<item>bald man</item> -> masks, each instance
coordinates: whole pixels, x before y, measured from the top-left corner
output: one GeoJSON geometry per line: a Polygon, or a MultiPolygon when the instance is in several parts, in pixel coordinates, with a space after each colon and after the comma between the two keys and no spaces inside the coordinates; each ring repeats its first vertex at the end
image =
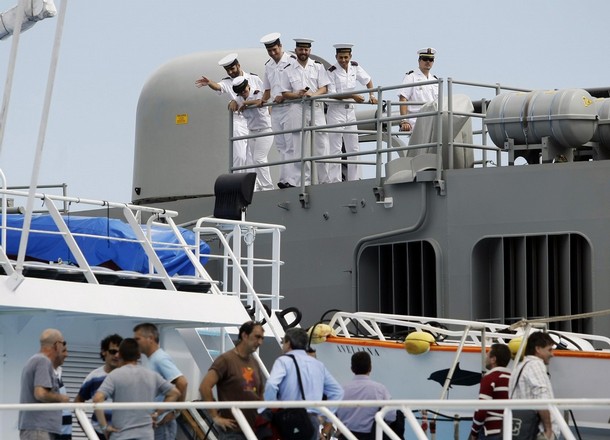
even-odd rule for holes
{"type": "MultiPolygon", "coordinates": [[[[22,371],[21,384],[20,403],[64,403],[69,401],[68,396],[59,392],[60,385],[58,377],[55,373],[55,368],[62,364],[67,354],[66,342],[61,332],[56,329],[45,329],[40,336],[40,351],[30,358],[26,363],[22,371]]],[[[20,440],[53,440],[61,433],[62,423],[62,411],[58,409],[57,411],[23,411],[19,413],[20,440]]]]}

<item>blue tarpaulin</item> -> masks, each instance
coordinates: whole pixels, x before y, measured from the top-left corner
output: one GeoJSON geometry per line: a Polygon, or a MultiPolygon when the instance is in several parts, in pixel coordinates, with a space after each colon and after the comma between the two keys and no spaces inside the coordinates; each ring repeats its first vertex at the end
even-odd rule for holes
{"type": "MultiPolygon", "coordinates": [[[[117,219],[94,217],[65,216],[64,220],[72,234],[85,234],[98,236],[101,238],[80,237],[76,235],[75,239],[90,266],[115,264],[119,269],[148,273],[149,260],[141,245],[135,242],[118,241],[107,239],[109,237],[136,240],[135,234],[129,225],[117,219]]],[[[44,261],[61,261],[67,263],[76,261],[62,235],[42,233],[37,231],[59,231],[50,215],[34,215],[32,219],[26,254],[29,258],[44,261]]],[[[155,250],[169,275],[194,275],[194,268],[183,250],[176,248],[169,248],[165,245],[155,244],[155,250]]],[[[178,240],[169,228],[153,225],[151,237],[153,242],[178,244],[178,240]]],[[[7,230],[7,245],[5,251],[7,255],[17,256],[21,234],[21,230],[7,230]]],[[[22,229],[24,215],[7,215],[7,227],[22,229]]],[[[192,246],[195,242],[195,234],[188,229],[178,228],[185,241],[192,246]]],[[[202,255],[210,253],[210,247],[201,241],[200,250],[202,255]]],[[[201,257],[202,265],[207,261],[207,257],[201,257]]],[[[144,224],[142,228],[146,234],[147,228],[144,224]]]]}

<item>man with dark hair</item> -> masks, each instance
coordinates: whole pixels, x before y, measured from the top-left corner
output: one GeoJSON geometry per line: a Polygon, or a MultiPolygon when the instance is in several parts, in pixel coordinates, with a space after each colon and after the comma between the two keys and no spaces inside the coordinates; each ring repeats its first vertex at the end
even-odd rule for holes
{"type": "MultiPolygon", "coordinates": [[[[239,61],[237,53],[230,53],[218,61],[218,65],[224,68],[228,76],[223,78],[218,83],[203,75],[196,81],[196,87],[200,88],[208,86],[218,94],[228,94],[231,99],[228,104],[228,108],[233,114],[233,135],[236,137],[249,135],[247,123],[242,113],[238,111],[239,107],[236,100],[236,95],[232,88],[232,81],[240,75],[250,82],[259,80],[256,74],[247,72],[242,69],[239,61]]],[[[251,153],[248,149],[248,141],[244,139],[233,141],[233,166],[236,167],[252,164],[252,159],[251,153]]],[[[257,178],[255,190],[261,190],[263,183],[257,178]]],[[[238,172],[246,172],[246,170],[239,170],[238,172]]]]}
{"type": "MultiPolygon", "coordinates": [[[[306,331],[300,328],[289,328],[285,333],[282,349],[285,355],[278,357],[274,363],[265,387],[264,397],[266,401],[281,401],[285,400],[294,401],[302,400],[319,401],[323,400],[323,395],[329,401],[342,399],[344,393],[342,387],[330,373],[322,362],[311,356],[306,351],[309,337],[306,331]],[[302,382],[304,397],[302,396],[297,375],[297,368],[295,363],[298,365],[302,382]]],[[[308,408],[314,428],[314,439],[319,439],[319,410],[312,408],[308,408]]],[[[328,435],[331,425],[325,424],[323,434],[328,435]]]]}
{"type": "MultiPolygon", "coordinates": [[[[32,356],[26,363],[22,371],[21,382],[20,403],[24,404],[31,403],[64,403],[69,402],[68,396],[59,392],[59,380],[54,369],[60,365],[67,355],[66,341],[59,330],[50,328],[43,331],[40,337],[40,352],[32,356]]],[[[18,424],[20,439],[25,440],[52,439],[61,432],[62,418],[62,411],[58,409],[53,411],[20,411],[18,424]]]]}
{"type": "MultiPolygon", "coordinates": [[[[98,403],[104,402],[108,398],[112,398],[114,402],[151,402],[155,400],[155,396],[162,395],[165,402],[175,402],[181,395],[180,391],[157,373],[139,365],[140,354],[137,341],[131,338],[125,338],[120,345],[119,350],[122,366],[110,372],[93,397],[93,402],[98,403]]],[[[114,410],[112,425],[108,424],[103,410],[95,410],[102,431],[116,439],[128,439],[151,440],[155,437],[150,411],[144,409],[114,410]],[[119,433],[116,437],[113,433],[119,433]]]]}
{"type": "MultiPolygon", "coordinates": [[[[180,393],[179,401],[185,401],[188,383],[185,377],[176,366],[172,359],[159,345],[159,333],[158,329],[154,324],[148,323],[141,323],[134,327],[134,338],[137,342],[140,352],[148,357],[147,367],[156,372],[176,386],[180,393]]],[[[155,419],[154,427],[155,435],[155,440],[175,440],[177,432],[177,423],[175,419],[179,413],[178,411],[156,411],[152,414],[155,419]]],[[[163,396],[159,395],[156,400],[163,401],[163,396]]]]}
{"type": "MultiPolygon", "coordinates": [[[[357,352],[352,355],[351,360],[351,369],[355,376],[351,381],[343,386],[344,392],[343,400],[390,400],[391,396],[388,390],[383,384],[374,381],[369,377],[372,370],[372,362],[369,353],[365,352],[357,352]]],[[[337,416],[356,437],[360,440],[372,440],[374,437],[374,433],[372,433],[374,418],[378,408],[368,407],[353,407],[355,408],[342,407],[337,410],[337,416]]],[[[390,423],[396,421],[396,411],[391,411],[386,415],[385,420],[390,423]]]]}
{"type": "MultiPolygon", "coordinates": [[[[119,334],[113,334],[104,338],[100,344],[100,357],[104,361],[104,365],[95,369],[87,375],[75,399],[75,402],[85,402],[93,398],[98,389],[108,374],[115,369],[119,367],[119,347],[123,339],[119,334]]],[[[104,432],[100,428],[96,415],[92,413],[92,424],[99,438],[102,440],[106,439],[104,432]]],[[[106,419],[108,423],[111,423],[112,414],[112,410],[105,410],[106,419]]]]}
{"type": "MultiPolygon", "coordinates": [[[[507,366],[511,358],[511,353],[509,348],[506,344],[494,343],[486,354],[485,367],[489,370],[481,379],[479,395],[479,399],[483,400],[502,399],[509,399],[508,388],[511,373],[507,366]]],[[[470,440],[482,439],[483,440],[500,440],[502,437],[503,409],[491,410],[479,409],[474,413],[470,440]]]]}
{"type": "MultiPolygon", "coordinates": [[[[512,375],[510,381],[510,397],[516,399],[553,399],[554,395],[547,368],[551,358],[553,357],[553,350],[554,342],[547,332],[536,331],[529,336],[525,350],[525,358],[521,364],[512,375]]],[[[540,417],[541,423],[539,427],[540,431],[544,433],[546,439],[550,440],[559,436],[560,431],[558,425],[552,418],[550,411],[546,409],[537,410],[540,417]]]]}
{"type": "MultiPolygon", "coordinates": [[[[363,96],[353,93],[357,88],[363,88],[359,83],[369,89],[369,103],[377,104],[377,99],[373,93],[373,82],[370,76],[356,61],[352,61],[352,44],[335,44],[337,62],[327,70],[330,81],[327,93],[344,93],[334,98],[338,103],[328,103],[327,120],[329,125],[346,124],[356,122],[356,115],[354,102],[361,103],[365,100],[363,96]]],[[[353,132],[357,130],[357,125],[349,125],[332,129],[336,132],[329,133],[329,155],[341,154],[343,146],[346,153],[359,152],[358,134],[353,132]]],[[[334,163],[328,165],[330,182],[342,182],[342,164],[334,163]]],[[[359,165],[349,163],[347,167],[347,180],[358,180],[360,176],[359,165]]],[[[348,157],[347,161],[358,161],[359,157],[348,157]]]]}
{"type": "MultiPolygon", "coordinates": [[[[264,44],[270,58],[265,64],[265,70],[263,78],[264,93],[263,96],[263,103],[272,100],[273,103],[280,104],[284,101],[281,85],[281,71],[287,67],[291,62],[296,61],[296,57],[291,57],[288,53],[284,52],[279,33],[271,33],[261,37],[260,42],[264,44]]],[[[291,129],[289,118],[289,107],[285,105],[275,105],[271,111],[271,118],[272,128],[274,132],[279,132],[291,129]]],[[[275,145],[282,161],[292,159],[294,156],[291,133],[279,133],[274,136],[275,141],[275,145]]],[[[290,164],[281,164],[280,166],[278,187],[282,189],[292,186],[286,181],[292,170],[301,171],[295,167],[299,164],[290,164]]]]}
{"type": "MultiPolygon", "coordinates": [[[[224,353],[215,359],[201,383],[199,388],[203,401],[215,401],[212,388],[216,387],[218,401],[258,401],[263,400],[264,376],[257,360],[253,355],[264,342],[264,331],[261,322],[247,321],[240,327],[238,339],[235,348],[224,353]]],[[[238,440],[246,438],[232,414],[231,409],[208,409],[209,413],[214,423],[219,429],[219,440],[238,440]]],[[[257,409],[244,409],[243,413],[250,425],[254,430],[257,409]]]]}
{"type": "MultiPolygon", "coordinates": [[[[410,70],[405,76],[403,80],[403,84],[408,85],[414,85],[418,83],[434,80],[436,77],[430,73],[432,67],[434,63],[436,51],[434,48],[424,48],[417,51],[418,57],[418,71],[410,70]]],[[[439,92],[437,83],[406,87],[399,92],[399,102],[404,103],[411,101],[416,102],[431,102],[437,100],[439,92]]],[[[412,115],[418,113],[421,109],[422,105],[400,105],[400,114],[406,118],[401,120],[400,127],[400,131],[413,131],[418,118],[407,118],[407,115],[412,115]]]]}
{"type": "MultiPolygon", "coordinates": [[[[303,99],[326,94],[330,80],[324,67],[321,63],[310,58],[312,39],[295,39],[295,52],[297,59],[286,66],[281,72],[281,88],[284,99],[292,101],[289,107],[290,128],[298,130],[292,134],[292,150],[293,156],[286,159],[301,160],[302,145],[309,151],[307,138],[311,132],[305,132],[306,140],[302,139],[302,127],[304,122],[306,126],[326,126],[326,120],[323,102],[319,100],[312,102],[303,102],[303,99]]],[[[302,176],[307,186],[311,183],[309,164],[303,165],[305,175],[301,176],[301,165],[298,161],[285,181],[290,186],[300,186],[302,176]]],[[[328,133],[315,131],[313,135],[313,156],[319,156],[328,155],[328,133]]],[[[317,161],[316,166],[318,183],[329,183],[327,163],[317,161]]],[[[310,155],[305,153],[305,157],[310,155]]]]}

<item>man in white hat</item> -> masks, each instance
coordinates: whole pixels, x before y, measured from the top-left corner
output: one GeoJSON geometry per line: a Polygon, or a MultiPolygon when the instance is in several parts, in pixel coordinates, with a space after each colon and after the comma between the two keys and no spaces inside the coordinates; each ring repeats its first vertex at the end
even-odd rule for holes
{"type": "MultiPolygon", "coordinates": [[[[241,113],[237,112],[238,106],[235,100],[236,96],[232,88],[232,79],[242,76],[248,79],[252,76],[257,76],[243,71],[237,58],[237,53],[230,53],[218,61],[218,65],[224,68],[228,76],[217,82],[212,81],[208,77],[203,76],[195,81],[198,88],[208,86],[219,94],[229,94],[231,97],[228,107],[233,112],[233,136],[246,136],[250,133],[247,128],[247,122],[241,113]]],[[[251,157],[247,149],[247,140],[233,141],[233,167],[240,167],[253,163],[251,157]]],[[[257,179],[256,190],[261,190],[260,183],[257,179]]],[[[244,172],[248,170],[240,170],[237,172],[244,172]]]]}
{"type": "MultiPolygon", "coordinates": [[[[403,80],[403,84],[409,85],[436,79],[436,77],[430,73],[432,67],[435,60],[436,49],[432,48],[424,48],[417,51],[419,67],[418,71],[411,71],[406,74],[403,80]]],[[[421,102],[431,102],[438,99],[438,83],[416,86],[418,85],[403,88],[400,92],[399,97],[399,101],[404,102],[410,101],[421,102]]],[[[408,114],[412,115],[420,111],[421,105],[400,105],[400,114],[405,117],[400,124],[400,131],[412,131],[418,118],[406,118],[408,114]]]]}
{"type": "MultiPolygon", "coordinates": [[[[362,95],[354,94],[358,84],[365,85],[369,90],[369,103],[377,104],[377,100],[373,92],[373,82],[369,74],[356,62],[352,60],[352,44],[335,44],[337,62],[327,70],[330,78],[329,93],[343,93],[345,94],[335,98],[344,102],[335,104],[331,102],[328,106],[327,119],[328,125],[345,124],[357,121],[353,102],[360,103],[366,101],[362,95]]],[[[359,152],[358,139],[358,134],[349,132],[357,129],[357,125],[351,125],[336,128],[332,130],[342,130],[344,133],[329,133],[329,155],[342,154],[342,146],[345,145],[345,153],[359,152]]],[[[341,164],[332,163],[328,165],[330,182],[342,182],[341,164]]],[[[355,164],[347,164],[347,180],[356,180],[360,179],[359,166],[355,164]]],[[[357,161],[359,157],[349,157],[347,161],[357,161]]]]}
{"type": "MultiPolygon", "coordinates": [[[[298,100],[290,105],[290,120],[292,129],[301,129],[303,114],[305,126],[322,126],[327,124],[324,112],[324,103],[319,101],[310,101],[300,102],[304,98],[326,94],[330,81],[324,67],[321,63],[310,58],[312,39],[295,39],[296,44],[295,53],[298,58],[283,70],[281,76],[282,94],[285,99],[298,100]],[[314,106],[312,120],[311,113],[311,105],[314,106]]],[[[315,132],[313,139],[313,155],[320,156],[328,154],[328,133],[315,132]]],[[[309,153],[309,135],[302,140],[300,131],[293,133],[292,139],[294,154],[293,159],[300,159],[303,146],[309,153]]],[[[316,168],[318,183],[329,183],[328,171],[326,163],[316,163],[316,168]]],[[[300,163],[296,163],[296,170],[287,177],[287,183],[292,186],[301,186],[300,163]]],[[[309,165],[305,164],[303,168],[304,181],[307,186],[311,183],[309,165]]],[[[311,156],[305,153],[305,157],[311,156]]]]}
{"type": "MultiPolygon", "coordinates": [[[[267,102],[271,99],[273,103],[280,104],[284,101],[281,85],[281,71],[287,67],[290,63],[296,61],[296,57],[284,52],[280,38],[282,34],[275,32],[263,36],[260,41],[265,47],[270,58],[265,64],[265,70],[263,78],[263,85],[264,89],[263,102],[267,102]]],[[[271,121],[273,132],[285,131],[290,129],[289,118],[289,107],[286,105],[276,105],[271,108],[271,121]]],[[[292,145],[292,133],[275,134],[275,145],[280,156],[280,160],[288,160],[295,156],[292,145]]],[[[278,187],[282,189],[291,186],[287,181],[287,176],[296,171],[300,173],[300,168],[297,167],[298,164],[284,164],[280,166],[278,187]]]]}
{"type": "Polygon", "coordinates": [[[257,174],[257,185],[260,185],[260,190],[269,190],[273,189],[273,185],[268,166],[264,166],[267,162],[267,157],[273,141],[270,116],[268,107],[262,107],[263,97],[263,82],[256,76],[252,75],[249,80],[242,76],[239,76],[232,80],[232,89],[236,95],[235,99],[238,105],[238,111],[242,113],[246,120],[249,132],[253,135],[262,135],[269,132],[269,135],[258,137],[248,139],[248,149],[252,158],[252,165],[259,165],[255,170],[257,174]]]}

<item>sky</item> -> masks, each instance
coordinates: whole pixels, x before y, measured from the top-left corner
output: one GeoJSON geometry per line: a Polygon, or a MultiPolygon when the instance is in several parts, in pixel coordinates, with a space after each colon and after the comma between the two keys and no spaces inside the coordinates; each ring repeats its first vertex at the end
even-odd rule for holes
{"type": "MultiPolygon", "coordinates": [[[[45,142],[39,184],[67,183],[69,195],[93,199],[129,201],[131,196],[136,108],[142,87],[155,70],[172,59],[192,53],[260,47],[259,38],[270,32],[281,32],[285,50],[293,49],[292,37],[314,39],[312,53],[334,62],[333,43],[354,43],[353,57],[371,74],[376,85],[399,85],[405,73],[417,67],[417,49],[433,46],[437,51],[433,73],[440,77],[536,89],[610,86],[610,59],[607,55],[609,42],[606,20],[610,13],[610,0],[573,1],[569,0],[443,0],[414,2],[410,0],[311,0],[305,3],[286,0],[232,1],[226,4],[202,0],[69,0],[56,80],[45,142]]],[[[41,21],[21,36],[16,73],[9,109],[5,136],[0,154],[0,165],[11,185],[27,185],[30,181],[57,18],[41,21]]],[[[12,39],[0,41],[0,86],[3,93],[12,39]]],[[[0,12],[16,6],[17,0],[0,0],[0,12]]],[[[62,8],[62,0],[55,0],[57,8],[62,8]]],[[[247,69],[257,73],[255,65],[247,69]]]]}

